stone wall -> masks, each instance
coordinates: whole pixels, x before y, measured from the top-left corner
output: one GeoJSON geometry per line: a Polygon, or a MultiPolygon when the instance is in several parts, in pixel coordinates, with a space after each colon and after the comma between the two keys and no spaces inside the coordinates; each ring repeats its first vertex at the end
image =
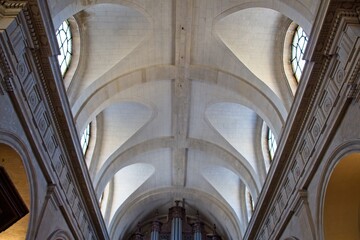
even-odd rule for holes
{"type": "Polygon", "coordinates": [[[4,143],[16,149],[24,151],[23,161],[27,168],[31,186],[31,205],[30,210],[31,222],[28,235],[29,239],[107,239],[108,237],[82,155],[78,141],[74,141],[77,135],[63,85],[56,59],[58,49],[46,1],[0,1],[0,18],[1,96],[1,115],[7,117],[0,120],[0,128],[4,143]]]}
{"type": "Polygon", "coordinates": [[[308,61],[293,105],[284,130],[278,152],[271,169],[258,203],[261,207],[257,207],[245,235],[245,239],[324,239],[322,221],[323,215],[323,202],[326,189],[326,175],[330,175],[337,161],[342,158],[336,155],[344,156],[348,153],[359,150],[358,145],[360,133],[360,129],[356,119],[359,119],[359,88],[360,78],[359,74],[360,62],[359,42],[360,38],[359,4],[355,2],[335,2],[323,3],[312,31],[306,55],[308,61]]]}

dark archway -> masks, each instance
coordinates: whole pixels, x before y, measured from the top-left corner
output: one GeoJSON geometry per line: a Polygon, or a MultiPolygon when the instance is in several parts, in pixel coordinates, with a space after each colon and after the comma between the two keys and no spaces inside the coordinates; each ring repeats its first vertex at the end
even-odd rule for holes
{"type": "Polygon", "coordinates": [[[5,144],[0,143],[0,162],[1,174],[4,178],[2,184],[3,185],[6,178],[7,187],[0,189],[5,192],[2,195],[3,203],[6,208],[6,202],[9,200],[12,206],[7,208],[8,215],[13,217],[14,221],[10,219],[8,223],[4,222],[6,227],[4,231],[0,233],[0,239],[26,239],[30,217],[30,213],[27,213],[30,208],[30,200],[31,196],[30,192],[30,188],[24,164],[23,164],[21,156],[12,148],[5,144]],[[16,216],[12,216],[13,211],[16,216]]]}
{"type": "Polygon", "coordinates": [[[328,240],[343,239],[360,239],[359,224],[359,217],[360,195],[359,187],[360,183],[360,153],[351,153],[351,154],[344,156],[335,166],[329,178],[325,194],[323,210],[323,223],[324,239],[328,240]]]}

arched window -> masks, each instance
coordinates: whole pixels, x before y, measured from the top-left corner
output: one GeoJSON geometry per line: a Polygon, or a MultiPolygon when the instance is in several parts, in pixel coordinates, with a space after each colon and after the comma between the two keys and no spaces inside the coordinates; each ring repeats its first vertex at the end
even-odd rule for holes
{"type": "Polygon", "coordinates": [[[246,206],[248,219],[249,220],[250,220],[252,215],[253,214],[255,205],[254,200],[247,186],[245,189],[246,206]]]}
{"type": "Polygon", "coordinates": [[[273,159],[275,152],[277,148],[277,144],[275,138],[275,137],[270,128],[268,128],[267,137],[268,148],[270,157],[270,162],[273,159]]]}
{"type": "Polygon", "coordinates": [[[70,28],[70,24],[68,20],[65,20],[60,26],[56,32],[57,41],[59,46],[60,54],[58,57],[59,64],[62,76],[64,76],[70,64],[72,55],[72,37],[70,28]]]}
{"type": "Polygon", "coordinates": [[[299,81],[305,64],[305,60],[303,60],[303,56],[307,45],[308,39],[307,35],[306,34],[303,29],[299,26],[297,26],[296,30],[293,37],[291,48],[291,63],[293,72],[297,81],[299,81]]]}
{"type": "Polygon", "coordinates": [[[80,141],[83,153],[85,155],[88,148],[90,137],[90,122],[85,129],[82,134],[81,139],[80,141]]]}

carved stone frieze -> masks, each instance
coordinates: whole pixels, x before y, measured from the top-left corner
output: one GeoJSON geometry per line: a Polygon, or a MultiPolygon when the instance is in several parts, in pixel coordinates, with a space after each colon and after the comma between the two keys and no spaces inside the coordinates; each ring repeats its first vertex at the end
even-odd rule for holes
{"type": "Polygon", "coordinates": [[[304,163],[299,153],[298,151],[294,157],[294,159],[291,164],[289,168],[289,169],[292,173],[294,177],[296,183],[297,183],[299,179],[302,175],[303,173],[304,163]]]}
{"type": "Polygon", "coordinates": [[[0,76],[0,95],[4,95],[5,94],[5,90],[1,83],[2,83],[3,80],[0,76]]]}
{"type": "Polygon", "coordinates": [[[349,90],[348,93],[348,97],[351,98],[355,99],[356,102],[359,102],[360,98],[360,85],[358,84],[349,84],[348,86],[349,90]]]}
{"type": "MultiPolygon", "coordinates": [[[[353,72],[349,79],[348,84],[348,92],[347,96],[350,98],[353,98],[355,102],[359,102],[360,100],[360,57],[359,57],[356,59],[357,63],[353,72]]],[[[360,51],[360,42],[358,45],[357,51],[360,51]]],[[[359,53],[358,55],[360,55],[359,53]]],[[[359,38],[360,40],[360,37],[359,38]]]]}
{"type": "Polygon", "coordinates": [[[13,87],[11,82],[13,78],[9,65],[5,57],[4,52],[2,49],[3,45],[3,44],[0,43],[1,44],[0,51],[0,81],[1,87],[0,92],[3,96],[5,90],[6,91],[13,91],[13,87]]]}

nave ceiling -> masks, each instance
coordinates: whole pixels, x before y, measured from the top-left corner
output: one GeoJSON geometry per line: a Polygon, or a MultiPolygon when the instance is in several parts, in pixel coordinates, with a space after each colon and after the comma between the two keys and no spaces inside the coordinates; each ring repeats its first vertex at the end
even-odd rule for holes
{"type": "Polygon", "coordinates": [[[65,0],[58,1],[48,0],[55,30],[64,20],[70,18],[73,34],[73,59],[64,81],[76,125],[80,136],[87,125],[91,123],[90,143],[85,158],[97,197],[102,200],[101,207],[111,239],[121,239],[135,229],[137,223],[152,218],[156,209],[165,216],[175,200],[184,200],[190,213],[198,212],[210,224],[216,224],[219,233],[226,239],[240,239],[246,229],[248,218],[245,201],[245,187],[256,201],[266,177],[268,157],[265,134],[268,125],[278,142],[294,97],[284,71],[284,41],[290,24],[294,21],[298,23],[309,33],[317,11],[318,2],[311,1],[179,0],[140,0],[118,1],[65,0]]]}

